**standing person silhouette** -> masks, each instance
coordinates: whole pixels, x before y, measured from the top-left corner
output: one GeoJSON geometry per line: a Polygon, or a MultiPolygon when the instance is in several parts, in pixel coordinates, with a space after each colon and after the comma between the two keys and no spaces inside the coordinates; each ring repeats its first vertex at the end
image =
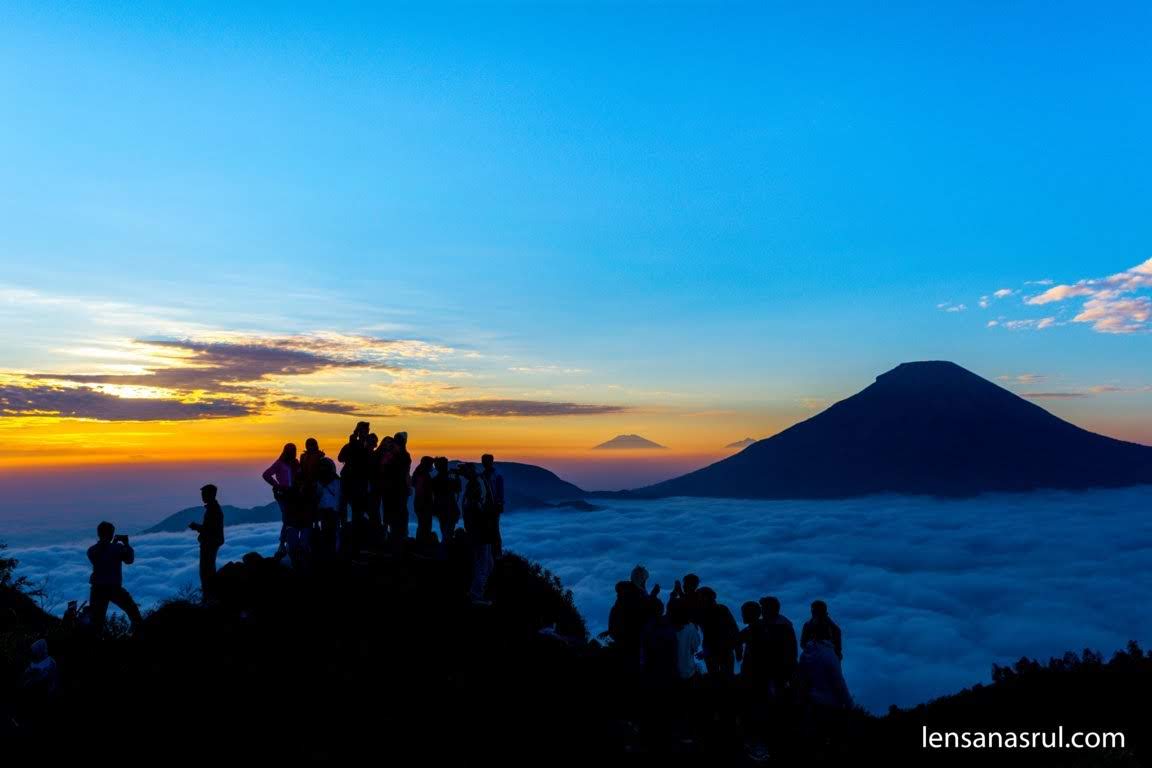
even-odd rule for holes
{"type": "Polygon", "coordinates": [[[650,591],[647,587],[648,569],[639,564],[632,569],[629,581],[621,581],[616,584],[616,601],[610,609],[607,634],[613,639],[614,646],[626,668],[633,670],[640,664],[643,631],[650,621],[662,614],[663,606],[659,598],[660,585],[656,584],[650,591]]]}
{"type": "Polygon", "coordinates": [[[699,625],[703,635],[703,655],[709,674],[719,680],[724,681],[731,680],[735,671],[735,658],[738,647],[739,629],[729,608],[717,602],[717,595],[710,587],[702,587],[698,590],[700,597],[700,608],[699,625]]]}
{"type": "Polygon", "coordinates": [[[217,487],[210,483],[200,489],[205,510],[202,522],[190,522],[188,528],[198,532],[198,540],[200,548],[199,577],[200,575],[202,601],[207,602],[212,595],[216,573],[216,559],[220,548],[224,542],[224,519],[221,507],[217,500],[217,487]]]}
{"type": "Polygon", "coordinates": [[[262,478],[272,487],[274,498],[279,506],[282,520],[282,527],[280,535],[280,545],[285,544],[285,529],[295,521],[295,506],[297,502],[297,483],[300,471],[300,465],[297,459],[297,449],[295,443],[286,443],[278,459],[263,472],[262,478]]]}
{"type": "Polygon", "coordinates": [[[299,502],[302,506],[311,524],[315,524],[318,519],[318,510],[317,501],[318,495],[317,482],[320,471],[320,464],[325,458],[325,453],[320,448],[316,438],[308,437],[305,442],[305,451],[299,456],[300,470],[298,482],[298,490],[299,502]]]}
{"type": "Polygon", "coordinates": [[[434,515],[434,500],[432,478],[434,463],[433,457],[423,456],[412,474],[413,506],[417,524],[416,539],[419,544],[424,545],[433,539],[432,522],[434,515]]]}
{"type": "Polygon", "coordinates": [[[333,461],[329,458],[325,458],[319,462],[316,484],[317,494],[317,514],[319,522],[319,533],[320,547],[326,555],[334,555],[340,548],[340,524],[343,515],[339,510],[342,497],[341,481],[333,461]]]}
{"type": "Polygon", "coordinates": [[[477,516],[481,509],[483,502],[483,487],[479,480],[474,464],[464,462],[458,465],[456,472],[463,480],[463,492],[461,498],[461,507],[464,527],[467,532],[471,533],[477,516]]]}
{"type": "Polygon", "coordinates": [[[484,488],[473,464],[465,463],[460,465],[459,472],[466,479],[463,495],[463,515],[473,554],[473,578],[470,590],[470,596],[475,603],[485,603],[485,594],[488,580],[494,565],[493,549],[495,538],[495,525],[494,514],[485,502],[484,495],[484,488]]]}
{"type": "Polygon", "coordinates": [[[768,665],[768,675],[773,695],[780,695],[789,685],[796,669],[798,650],[797,637],[792,623],[781,612],[780,600],[773,596],[766,596],[759,600],[762,609],[764,626],[767,637],[768,665]]]}
{"type": "Polygon", "coordinates": [[[461,484],[458,476],[451,472],[449,461],[446,457],[437,457],[434,461],[435,475],[432,479],[433,504],[435,515],[438,520],[443,551],[446,554],[461,516],[459,502],[461,484]]]}
{"type": "Polygon", "coordinates": [[[484,488],[484,499],[485,511],[490,518],[493,526],[493,558],[499,558],[502,554],[502,538],[500,530],[500,520],[504,511],[505,497],[504,477],[494,468],[494,455],[487,453],[481,457],[482,469],[481,478],[484,488]]]}
{"type": "Polygon", "coordinates": [[[90,579],[90,608],[93,628],[98,632],[103,629],[109,603],[116,605],[128,616],[134,631],[142,620],[138,606],[123,586],[122,565],[134,563],[134,552],[126,535],[116,535],[114,524],[104,521],[97,526],[98,542],[87,550],[87,556],[92,565],[92,573],[90,579]]]}
{"type": "Polygon", "coordinates": [[[401,545],[407,540],[408,530],[408,500],[411,483],[410,473],[411,467],[411,456],[406,449],[407,439],[407,432],[399,432],[391,438],[385,438],[386,443],[390,441],[390,448],[386,459],[381,466],[381,491],[384,513],[384,523],[387,527],[388,539],[395,546],[401,545]]]}
{"type": "Polygon", "coordinates": [[[364,511],[369,527],[375,538],[379,533],[382,525],[381,510],[381,496],[380,492],[381,482],[379,471],[381,465],[386,462],[391,450],[391,437],[386,437],[382,444],[375,433],[369,433],[365,440],[366,461],[367,493],[364,500],[364,511]]]}
{"type": "Polygon", "coordinates": [[[809,640],[817,634],[821,637],[826,637],[834,650],[836,656],[839,660],[843,660],[841,628],[830,618],[827,602],[821,600],[816,600],[811,603],[811,618],[803,625],[800,642],[801,647],[808,645],[809,640]]]}
{"type": "Polygon", "coordinates": [[[674,586],[669,598],[669,604],[678,603],[684,606],[688,620],[698,625],[700,621],[701,605],[701,597],[699,592],[700,580],[699,576],[693,573],[684,575],[682,583],[680,580],[675,581],[674,586]]]}
{"type": "Polygon", "coordinates": [[[344,524],[346,512],[350,530],[357,531],[362,527],[362,521],[367,513],[372,456],[367,444],[370,426],[369,422],[361,421],[356,426],[348,441],[339,452],[338,459],[343,465],[340,474],[342,495],[338,510],[340,522],[344,524]]]}

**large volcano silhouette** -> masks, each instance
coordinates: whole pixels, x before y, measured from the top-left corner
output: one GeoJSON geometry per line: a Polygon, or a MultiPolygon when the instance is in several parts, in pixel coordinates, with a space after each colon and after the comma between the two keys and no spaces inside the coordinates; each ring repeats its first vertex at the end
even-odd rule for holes
{"type": "Polygon", "coordinates": [[[641,497],[694,496],[741,498],[832,498],[884,493],[970,495],[985,492],[1041,489],[1079,489],[1152,483],[1152,447],[1121,441],[1086,431],[949,361],[906,362],[879,376],[872,385],[815,416],[701,470],[632,492],[641,497]]]}

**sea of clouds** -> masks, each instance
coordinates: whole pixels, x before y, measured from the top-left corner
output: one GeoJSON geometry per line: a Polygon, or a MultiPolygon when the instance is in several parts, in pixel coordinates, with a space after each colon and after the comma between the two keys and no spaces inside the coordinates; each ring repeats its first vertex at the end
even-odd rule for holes
{"type": "MultiPolygon", "coordinates": [[[[858,702],[879,713],[891,704],[910,705],[988,680],[992,663],[1010,663],[1024,655],[1043,658],[1089,647],[1108,653],[1130,641],[1152,642],[1152,604],[1147,599],[1147,574],[1152,572],[1152,487],[1091,492],[1000,495],[953,501],[914,497],[878,497],[832,501],[753,501],[682,499],[609,503],[602,512],[534,511],[506,515],[503,525],[506,546],[548,566],[571,589],[594,634],[605,628],[616,582],[626,578],[634,565],[643,563],[666,592],[683,573],[696,571],[738,618],[741,602],[774,593],[799,629],[812,599],[826,599],[844,634],[844,673],[858,702]]],[[[138,560],[126,570],[126,585],[144,607],[197,583],[195,535],[190,533],[133,537],[138,560]]],[[[55,605],[86,594],[86,542],[14,550],[23,575],[46,582],[55,605]]],[[[230,527],[220,561],[276,549],[277,524],[230,527]]]]}

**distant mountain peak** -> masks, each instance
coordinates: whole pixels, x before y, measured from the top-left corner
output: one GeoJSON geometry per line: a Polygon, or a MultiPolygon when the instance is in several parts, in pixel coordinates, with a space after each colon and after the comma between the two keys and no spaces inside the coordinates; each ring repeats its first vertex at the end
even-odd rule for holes
{"type": "Polygon", "coordinates": [[[756,439],[749,437],[727,444],[724,448],[731,449],[741,449],[753,444],[758,441],[756,439]]]}
{"type": "Polygon", "coordinates": [[[665,449],[666,447],[641,436],[636,434],[622,434],[594,447],[594,450],[633,449],[665,449]]]}
{"type": "Polygon", "coordinates": [[[878,376],[872,384],[810,418],[698,471],[633,492],[639,496],[715,496],[735,498],[837,498],[888,493],[903,493],[958,496],[992,492],[1111,487],[1152,483],[1152,447],[1121,441],[1084,430],[955,363],[937,360],[904,363],[878,376]]]}

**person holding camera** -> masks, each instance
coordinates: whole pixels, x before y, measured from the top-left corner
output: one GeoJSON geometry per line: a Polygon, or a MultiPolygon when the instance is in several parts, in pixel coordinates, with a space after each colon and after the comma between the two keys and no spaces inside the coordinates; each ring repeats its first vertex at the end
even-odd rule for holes
{"type": "Polygon", "coordinates": [[[90,615],[93,628],[98,632],[103,628],[109,603],[116,605],[127,615],[134,631],[142,620],[138,606],[123,586],[122,565],[134,563],[134,553],[127,535],[116,535],[114,524],[104,521],[97,526],[98,542],[86,551],[93,568],[90,580],[90,615]]]}

